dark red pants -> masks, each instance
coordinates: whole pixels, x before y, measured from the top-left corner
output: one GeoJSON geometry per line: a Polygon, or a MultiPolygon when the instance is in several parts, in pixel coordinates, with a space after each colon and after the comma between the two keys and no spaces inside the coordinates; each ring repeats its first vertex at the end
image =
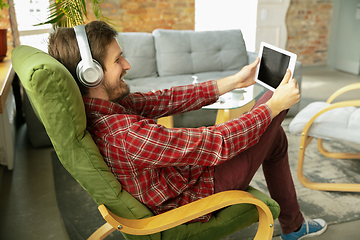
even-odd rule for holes
{"type": "MultiPolygon", "coordinates": [[[[264,174],[271,197],[280,205],[281,210],[279,219],[283,234],[287,234],[293,232],[301,225],[304,219],[301,213],[297,198],[293,181],[290,170],[288,159],[288,144],[286,136],[281,124],[286,115],[287,111],[284,111],[274,118],[262,136],[257,144],[242,152],[232,159],[215,167],[215,192],[238,189],[239,190],[246,190],[254,175],[262,164],[264,174]]],[[[264,103],[272,96],[272,92],[268,91],[261,97],[254,107],[264,103]]]]}

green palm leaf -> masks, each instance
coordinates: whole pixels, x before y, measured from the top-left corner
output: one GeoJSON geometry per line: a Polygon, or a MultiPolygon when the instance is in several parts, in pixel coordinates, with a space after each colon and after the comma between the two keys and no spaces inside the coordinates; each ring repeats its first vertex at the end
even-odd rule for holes
{"type": "MultiPolygon", "coordinates": [[[[87,18],[87,11],[86,4],[85,0],[56,0],[49,7],[50,14],[46,22],[44,22],[37,25],[51,24],[55,27],[71,27],[85,23],[85,18],[87,18]]],[[[99,4],[105,0],[90,0],[90,5],[92,5],[93,10],[96,20],[105,20],[108,18],[103,17],[99,4]]]]}

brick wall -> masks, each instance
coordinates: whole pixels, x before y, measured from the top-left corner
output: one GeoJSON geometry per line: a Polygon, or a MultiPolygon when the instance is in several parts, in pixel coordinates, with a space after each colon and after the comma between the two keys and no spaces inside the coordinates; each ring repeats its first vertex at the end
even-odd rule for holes
{"type": "MultiPolygon", "coordinates": [[[[131,32],[150,32],[157,28],[185,30],[186,29],[193,30],[195,25],[195,0],[106,0],[101,6],[104,15],[112,20],[118,31],[131,32]]],[[[332,0],[291,0],[286,19],[288,34],[288,40],[286,49],[298,54],[298,58],[305,66],[310,65],[325,65],[327,61],[329,34],[332,9],[332,0]]],[[[8,9],[4,9],[0,14],[3,16],[0,20],[0,28],[5,27],[10,29],[10,25],[8,15],[8,9]]],[[[12,40],[11,31],[8,31],[8,45],[12,48],[12,40]]],[[[94,20],[93,16],[89,13],[89,20],[94,20]]]]}
{"type": "Polygon", "coordinates": [[[157,28],[184,30],[193,30],[195,26],[195,0],[117,0],[107,0],[101,4],[103,15],[113,20],[117,30],[125,32],[151,32],[157,28]]]}
{"type": "Polygon", "coordinates": [[[6,8],[4,7],[2,11],[0,8],[0,17],[1,15],[0,22],[0,28],[8,28],[10,27],[9,16],[9,12],[8,8],[6,8]]]}
{"type": "MultiPolygon", "coordinates": [[[[104,15],[112,19],[118,31],[131,32],[150,32],[156,28],[175,29],[183,30],[186,29],[194,29],[195,23],[195,0],[106,0],[101,6],[104,15]]],[[[291,0],[286,20],[288,35],[287,49],[298,54],[298,59],[305,65],[325,65],[327,61],[329,34],[330,25],[332,10],[332,0],[291,0]]]]}
{"type": "Polygon", "coordinates": [[[328,52],[329,34],[332,12],[332,0],[291,0],[286,19],[286,22],[288,34],[288,40],[286,49],[295,53],[298,55],[298,60],[302,62],[305,66],[310,65],[326,65],[328,52]]]}

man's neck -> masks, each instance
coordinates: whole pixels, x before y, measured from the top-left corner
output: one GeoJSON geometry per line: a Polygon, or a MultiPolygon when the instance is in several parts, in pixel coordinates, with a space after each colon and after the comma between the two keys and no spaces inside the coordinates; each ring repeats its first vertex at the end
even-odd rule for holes
{"type": "Polygon", "coordinates": [[[88,97],[92,98],[96,98],[105,100],[109,101],[109,99],[108,95],[105,90],[101,87],[101,85],[99,86],[94,88],[90,88],[88,93],[87,96],[88,97]]]}

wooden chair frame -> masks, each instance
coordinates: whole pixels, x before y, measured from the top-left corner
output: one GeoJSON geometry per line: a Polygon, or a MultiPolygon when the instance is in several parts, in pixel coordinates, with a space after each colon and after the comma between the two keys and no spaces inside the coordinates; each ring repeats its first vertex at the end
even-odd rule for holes
{"type": "Polygon", "coordinates": [[[163,231],[174,227],[206,214],[234,204],[247,203],[253,204],[257,207],[259,214],[259,226],[254,240],[263,240],[272,239],[274,228],[273,216],[267,205],[248,192],[237,190],[230,190],[232,191],[221,192],[202,199],[180,207],[165,213],[148,218],[135,220],[121,218],[111,212],[103,205],[99,205],[99,210],[103,217],[107,222],[87,239],[90,240],[94,240],[103,239],[115,230],[134,235],[147,235],[163,231]]]}
{"type": "MultiPolygon", "coordinates": [[[[360,83],[355,83],[346,86],[338,90],[330,96],[326,102],[332,104],[327,107],[323,109],[310,119],[310,121],[306,124],[302,133],[300,144],[300,149],[299,153],[297,175],[300,182],[306,187],[312,189],[330,191],[360,192],[360,183],[323,183],[313,182],[309,180],[304,176],[303,169],[305,155],[305,151],[307,147],[314,137],[308,135],[309,130],[314,121],[322,114],[328,111],[333,109],[345,107],[352,106],[360,107],[360,100],[355,100],[345,101],[333,103],[334,99],[340,95],[351,90],[360,89],[360,83]]],[[[322,138],[318,138],[318,149],[322,155],[329,158],[344,159],[360,159],[360,153],[336,153],[327,151],[323,146],[322,138]]]]}

